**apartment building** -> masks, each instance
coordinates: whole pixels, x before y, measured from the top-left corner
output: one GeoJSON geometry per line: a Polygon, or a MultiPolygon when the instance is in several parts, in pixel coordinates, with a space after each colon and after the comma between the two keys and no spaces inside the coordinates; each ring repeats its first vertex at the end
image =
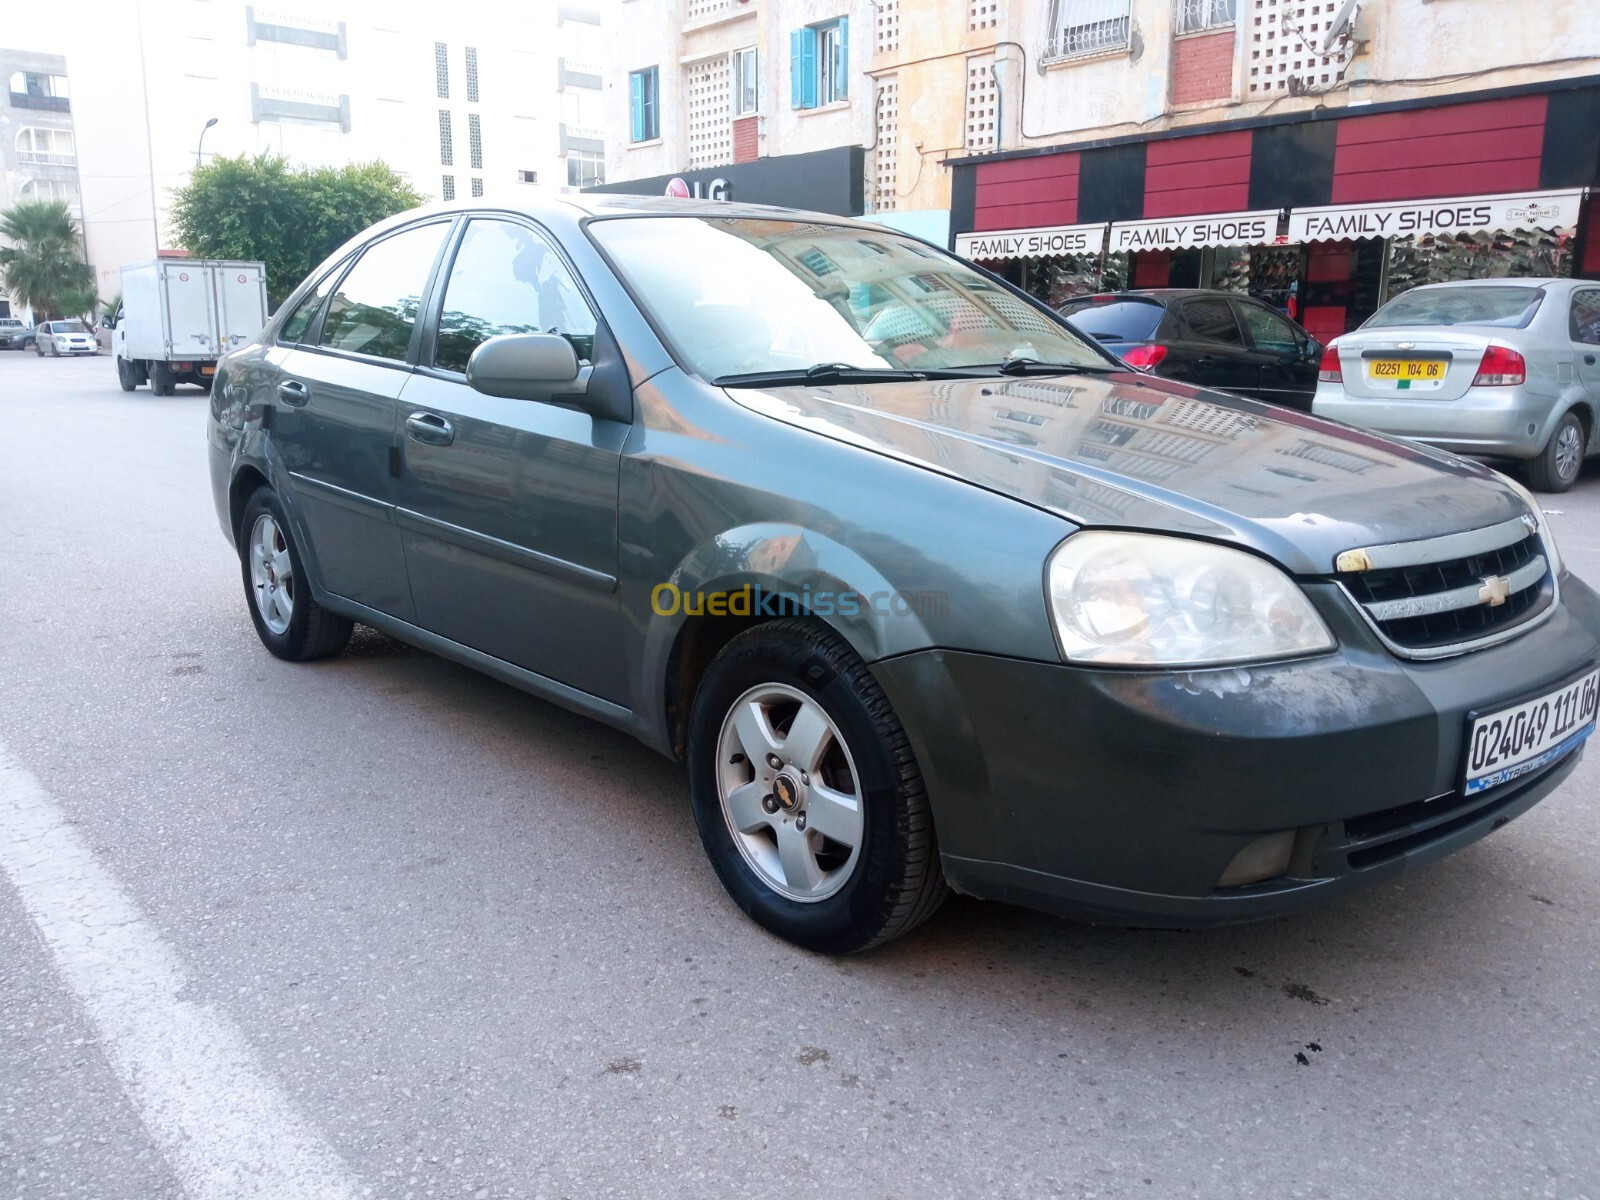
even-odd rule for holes
{"type": "Polygon", "coordinates": [[[97,9],[92,29],[75,29],[67,45],[58,24],[35,12],[8,18],[7,40],[57,53],[70,80],[82,214],[90,259],[105,297],[118,292],[120,264],[178,250],[170,223],[171,195],[197,164],[219,155],[277,153],[305,166],[384,160],[425,196],[438,199],[574,189],[603,179],[604,145],[600,124],[603,0],[588,4],[543,3],[510,8],[484,0],[461,0],[445,8],[406,0],[267,0],[132,0],[97,9]]]}
{"type": "MultiPolygon", "coordinates": [[[[65,60],[58,56],[0,48],[0,79],[6,82],[5,100],[0,108],[0,207],[33,200],[55,200],[65,202],[75,217],[82,217],[74,130],[65,60]]],[[[14,303],[0,283],[0,316],[31,318],[31,314],[14,303]]]]}

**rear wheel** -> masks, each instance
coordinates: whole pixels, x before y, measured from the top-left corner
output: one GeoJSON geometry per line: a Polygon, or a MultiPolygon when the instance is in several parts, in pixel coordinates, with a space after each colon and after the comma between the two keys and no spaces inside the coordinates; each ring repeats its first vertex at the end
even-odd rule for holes
{"type": "Polygon", "coordinates": [[[1535,491],[1550,493],[1565,492],[1576,482],[1582,467],[1586,446],[1585,429],[1576,414],[1569,412],[1562,417],[1541,453],[1528,464],[1530,484],[1535,491]]]}
{"type": "Polygon", "coordinates": [[[175,394],[175,378],[171,365],[160,361],[150,364],[149,373],[151,389],[156,395],[169,396],[175,394]]]}
{"type": "Polygon", "coordinates": [[[241,520],[239,541],[243,582],[252,620],[263,644],[274,656],[291,661],[302,661],[334,655],[344,648],[353,632],[353,622],[321,607],[314,600],[278,496],[268,487],[259,488],[246,504],[241,520]]]}
{"type": "Polygon", "coordinates": [[[137,376],[131,365],[119,356],[116,360],[116,367],[119,384],[124,392],[133,392],[138,384],[137,376]]]}
{"type": "Polygon", "coordinates": [[[807,949],[832,954],[854,953],[900,936],[933,914],[946,895],[926,792],[903,728],[871,672],[843,639],[824,626],[798,619],[765,624],[733,638],[708,668],[691,711],[688,753],[693,810],[704,847],[721,881],[740,908],[767,929],[807,949]]]}

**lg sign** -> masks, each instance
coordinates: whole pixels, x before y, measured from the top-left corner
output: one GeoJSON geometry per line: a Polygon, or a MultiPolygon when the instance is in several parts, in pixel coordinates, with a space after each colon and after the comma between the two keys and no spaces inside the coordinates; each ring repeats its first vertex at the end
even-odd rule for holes
{"type": "Polygon", "coordinates": [[[679,177],[673,177],[666,186],[665,195],[669,197],[707,199],[725,201],[732,201],[732,191],[731,184],[723,178],[716,178],[707,183],[697,181],[690,183],[679,177]]]}

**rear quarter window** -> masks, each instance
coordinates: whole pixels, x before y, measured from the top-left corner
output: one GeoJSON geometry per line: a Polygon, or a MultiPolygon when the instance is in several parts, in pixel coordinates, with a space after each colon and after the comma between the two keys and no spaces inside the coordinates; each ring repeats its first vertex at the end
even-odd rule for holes
{"type": "Polygon", "coordinates": [[[1164,313],[1162,305],[1147,301],[1121,301],[1097,302],[1089,301],[1066,306],[1060,312],[1074,328],[1103,342],[1144,341],[1153,337],[1164,313]]]}
{"type": "Polygon", "coordinates": [[[1525,328],[1537,310],[1544,294],[1540,288],[1509,286],[1447,287],[1419,289],[1402,294],[1389,302],[1368,320],[1362,328],[1470,325],[1515,328],[1525,328]]]}

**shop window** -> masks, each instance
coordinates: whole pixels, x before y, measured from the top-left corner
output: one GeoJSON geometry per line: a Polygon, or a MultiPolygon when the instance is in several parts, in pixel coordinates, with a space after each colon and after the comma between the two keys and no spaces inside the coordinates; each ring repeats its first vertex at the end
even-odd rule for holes
{"type": "Polygon", "coordinates": [[[1574,293],[1569,321],[1570,339],[1575,342],[1588,345],[1600,345],[1600,289],[1586,289],[1574,293]]]}
{"type": "Polygon", "coordinates": [[[1059,60],[1121,49],[1128,46],[1130,35],[1130,0],[1053,0],[1049,40],[1045,58],[1059,60]]]}
{"type": "Polygon", "coordinates": [[[636,143],[658,139],[660,135],[659,96],[659,67],[652,67],[630,73],[631,140],[636,143]]]}
{"type": "Polygon", "coordinates": [[[732,56],[733,70],[733,116],[742,117],[757,114],[759,98],[758,52],[753,46],[733,52],[732,56]]]}
{"type": "Polygon", "coordinates": [[[835,21],[794,30],[791,34],[791,107],[798,109],[821,107],[848,100],[848,19],[842,17],[835,21]]]}
{"type": "Polygon", "coordinates": [[[1178,0],[1177,33],[1182,34],[1234,25],[1236,0],[1178,0]]]}

